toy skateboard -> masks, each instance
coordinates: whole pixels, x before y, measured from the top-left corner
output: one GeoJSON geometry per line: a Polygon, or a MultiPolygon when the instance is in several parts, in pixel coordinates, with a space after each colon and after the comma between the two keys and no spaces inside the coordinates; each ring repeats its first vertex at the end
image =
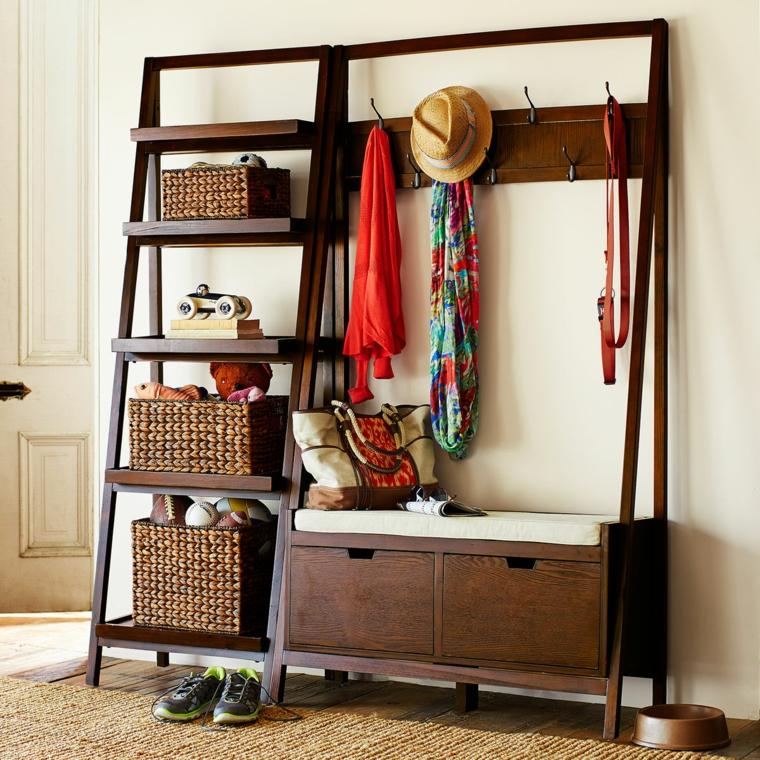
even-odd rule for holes
{"type": "Polygon", "coordinates": [[[177,303],[177,313],[181,319],[206,319],[212,314],[221,319],[233,319],[242,320],[247,318],[252,313],[252,303],[246,296],[210,292],[207,284],[200,284],[194,293],[189,294],[179,299],[177,303]]]}

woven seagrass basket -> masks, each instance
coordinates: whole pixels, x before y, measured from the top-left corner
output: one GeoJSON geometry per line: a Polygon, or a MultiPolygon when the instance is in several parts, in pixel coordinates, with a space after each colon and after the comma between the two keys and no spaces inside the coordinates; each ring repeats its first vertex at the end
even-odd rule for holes
{"type": "Polygon", "coordinates": [[[244,166],[207,165],[199,167],[166,170],[162,171],[162,216],[164,220],[216,219],[269,218],[290,217],[290,171],[285,169],[244,166]]]}
{"type": "Polygon", "coordinates": [[[288,410],[288,396],[269,396],[253,403],[150,399],[129,399],[130,468],[151,471],[167,471],[235,475],[276,475],[281,472],[288,410]]]}
{"type": "Polygon", "coordinates": [[[261,635],[265,633],[273,563],[273,545],[276,523],[255,522],[251,528],[208,528],[156,525],[145,519],[132,522],[133,582],[133,618],[135,625],[195,630],[219,633],[261,635]]]}

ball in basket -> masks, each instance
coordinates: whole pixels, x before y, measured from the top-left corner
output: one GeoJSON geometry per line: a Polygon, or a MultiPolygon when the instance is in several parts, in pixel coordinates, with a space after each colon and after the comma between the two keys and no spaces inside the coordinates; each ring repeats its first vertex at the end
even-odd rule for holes
{"type": "Polygon", "coordinates": [[[219,519],[219,514],[211,502],[200,501],[192,504],[188,509],[185,516],[185,524],[189,526],[200,527],[209,527],[215,525],[219,519]]]}
{"type": "Polygon", "coordinates": [[[223,515],[215,527],[249,527],[251,522],[246,511],[234,511],[227,514],[223,515]]]}
{"type": "Polygon", "coordinates": [[[216,503],[216,509],[221,514],[226,514],[237,511],[246,511],[250,519],[266,522],[271,521],[272,515],[266,506],[260,500],[254,499],[224,498],[216,503]]]}
{"type": "Polygon", "coordinates": [[[186,496],[168,494],[154,495],[152,510],[150,516],[151,521],[156,524],[163,525],[184,525],[186,513],[188,509],[192,504],[192,500],[186,496]]]}

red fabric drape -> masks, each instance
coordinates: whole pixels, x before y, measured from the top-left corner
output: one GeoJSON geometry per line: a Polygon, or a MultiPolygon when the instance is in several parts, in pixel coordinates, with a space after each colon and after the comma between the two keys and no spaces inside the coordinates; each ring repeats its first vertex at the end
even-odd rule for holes
{"type": "Polygon", "coordinates": [[[348,390],[351,403],[360,403],[373,397],[367,383],[369,361],[374,360],[374,378],[381,379],[394,377],[390,358],[404,349],[405,333],[402,308],[400,278],[401,244],[395,205],[395,182],[387,134],[375,125],[368,136],[363,167],[360,198],[360,214],[352,301],[343,353],[356,361],[357,375],[356,385],[348,390]]]}

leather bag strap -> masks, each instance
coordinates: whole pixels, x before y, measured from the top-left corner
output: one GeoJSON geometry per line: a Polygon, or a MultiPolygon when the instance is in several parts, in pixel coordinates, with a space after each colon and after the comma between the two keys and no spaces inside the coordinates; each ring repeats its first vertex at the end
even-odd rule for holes
{"type": "Polygon", "coordinates": [[[604,129],[606,148],[606,224],[607,238],[605,254],[606,275],[604,288],[597,301],[598,316],[600,325],[602,362],[604,383],[610,385],[616,382],[615,361],[615,351],[624,345],[628,337],[630,316],[630,251],[628,193],[627,187],[628,167],[625,126],[620,105],[615,98],[609,97],[605,108],[604,129]],[[620,273],[619,278],[620,326],[617,335],[615,329],[615,300],[614,279],[615,257],[615,180],[617,180],[620,273]]]}
{"type": "MultiPolygon", "coordinates": [[[[404,458],[407,453],[405,448],[399,447],[393,450],[387,450],[377,446],[364,436],[358,424],[355,414],[349,405],[333,402],[337,428],[343,442],[346,453],[354,462],[358,462],[361,466],[384,474],[392,474],[396,472],[403,466],[404,458]],[[395,460],[391,466],[385,467],[372,463],[363,455],[359,449],[357,441],[366,446],[377,453],[387,456],[395,460]]],[[[389,425],[397,442],[399,439],[399,432],[389,425]]],[[[388,421],[384,418],[384,423],[388,426],[388,421]]]]}

